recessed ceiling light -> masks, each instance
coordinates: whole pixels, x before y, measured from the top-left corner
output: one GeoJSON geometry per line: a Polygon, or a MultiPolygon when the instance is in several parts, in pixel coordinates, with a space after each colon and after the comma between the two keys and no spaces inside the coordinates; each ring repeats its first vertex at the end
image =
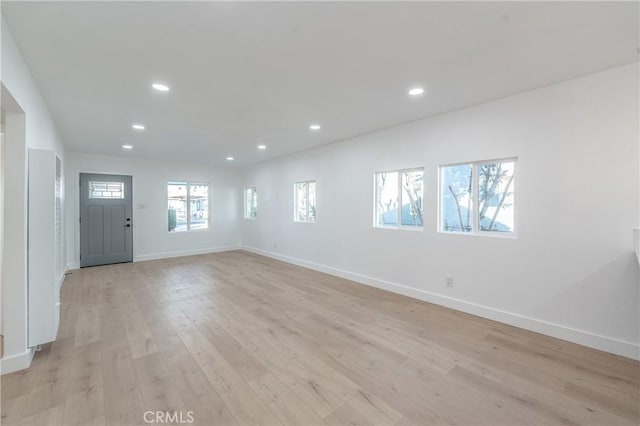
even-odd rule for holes
{"type": "Polygon", "coordinates": [[[424,93],[424,89],[421,87],[414,87],[409,90],[408,93],[411,96],[419,96],[423,94],[424,93]]]}
{"type": "Polygon", "coordinates": [[[169,87],[167,85],[160,83],[153,83],[152,86],[152,88],[158,91],[166,92],[169,91],[169,87]]]}
{"type": "Polygon", "coordinates": [[[124,149],[128,149],[127,150],[133,149],[133,146],[131,145],[122,145],[123,150],[124,149]]]}
{"type": "Polygon", "coordinates": [[[318,124],[313,124],[309,126],[309,129],[313,131],[317,131],[321,129],[321,126],[318,124]]]}
{"type": "Polygon", "coordinates": [[[234,157],[232,156],[227,156],[226,159],[228,161],[233,161],[234,159],[234,157]]]}
{"type": "Polygon", "coordinates": [[[268,147],[266,146],[267,145],[261,144],[256,147],[260,150],[264,150],[268,147]]]}
{"type": "Polygon", "coordinates": [[[141,124],[133,124],[131,127],[136,130],[144,130],[145,128],[145,126],[141,124]]]}

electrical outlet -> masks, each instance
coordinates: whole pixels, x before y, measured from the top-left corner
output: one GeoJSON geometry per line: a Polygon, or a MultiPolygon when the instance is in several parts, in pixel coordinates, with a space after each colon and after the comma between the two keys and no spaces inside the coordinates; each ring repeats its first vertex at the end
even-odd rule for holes
{"type": "Polygon", "coordinates": [[[453,277],[449,276],[447,276],[445,280],[445,283],[447,287],[453,287],[453,277]]]}

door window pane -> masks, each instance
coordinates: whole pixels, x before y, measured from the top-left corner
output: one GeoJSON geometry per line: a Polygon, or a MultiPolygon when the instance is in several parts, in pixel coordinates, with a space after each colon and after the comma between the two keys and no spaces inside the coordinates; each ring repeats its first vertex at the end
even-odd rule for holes
{"type": "Polygon", "coordinates": [[[89,181],[89,199],[124,199],[124,182],[107,182],[89,181]]]}

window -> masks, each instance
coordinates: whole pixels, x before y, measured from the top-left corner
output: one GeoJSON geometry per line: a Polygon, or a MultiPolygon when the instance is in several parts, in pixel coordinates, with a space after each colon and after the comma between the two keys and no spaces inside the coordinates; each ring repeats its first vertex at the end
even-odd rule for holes
{"type": "Polygon", "coordinates": [[[124,199],[124,182],[102,182],[90,181],[88,186],[89,188],[89,199],[124,199]]]}
{"type": "Polygon", "coordinates": [[[444,166],[440,166],[440,209],[439,230],[445,232],[478,233],[494,233],[513,234],[515,230],[515,205],[514,201],[515,185],[515,171],[516,159],[505,159],[444,166]]]}
{"type": "Polygon", "coordinates": [[[398,228],[403,227],[418,228],[423,226],[423,187],[424,169],[410,169],[388,172],[380,172],[375,174],[375,218],[374,227],[393,227],[398,228]]]}
{"type": "Polygon", "coordinates": [[[257,193],[255,187],[245,188],[245,200],[244,215],[245,219],[255,219],[257,216],[257,193]]]}
{"type": "Polygon", "coordinates": [[[294,221],[299,222],[315,222],[316,218],[316,181],[306,181],[304,182],[296,182],[294,185],[294,196],[295,200],[294,221]]]}
{"type": "Polygon", "coordinates": [[[176,182],[168,182],[168,232],[178,232],[207,229],[209,226],[209,185],[200,183],[176,182]]]}

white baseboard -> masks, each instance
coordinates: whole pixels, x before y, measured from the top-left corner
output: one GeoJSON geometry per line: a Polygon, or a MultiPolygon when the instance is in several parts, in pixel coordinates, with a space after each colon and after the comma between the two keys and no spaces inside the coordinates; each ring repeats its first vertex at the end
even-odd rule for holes
{"type": "Polygon", "coordinates": [[[292,264],[333,275],[367,285],[464,312],[517,327],[586,346],[640,361],[640,345],[634,343],[613,338],[518,314],[415,288],[347,271],[313,262],[243,245],[243,250],[279,260],[292,264]]]}
{"type": "MultiPolygon", "coordinates": [[[[177,251],[154,253],[149,254],[135,255],[133,261],[137,262],[170,258],[212,253],[213,253],[237,250],[241,250],[242,246],[222,246],[224,247],[219,247],[191,250],[177,251]]],[[[66,267],[67,271],[80,269],[79,264],[75,263],[68,263],[66,267]]]]}
{"type": "Polygon", "coordinates": [[[35,353],[34,349],[30,348],[25,352],[10,356],[6,356],[0,360],[0,374],[5,375],[13,372],[22,370],[28,368],[31,364],[33,357],[35,353]]]}
{"type": "Polygon", "coordinates": [[[69,268],[67,267],[62,273],[59,278],[58,281],[58,290],[60,291],[64,282],[67,272],[68,274],[69,268]]]}
{"type": "Polygon", "coordinates": [[[222,247],[217,247],[201,249],[156,253],[141,255],[134,256],[134,262],[162,259],[168,258],[189,256],[196,255],[214,253],[237,250],[242,250],[241,246],[224,246],[222,247]]]}

